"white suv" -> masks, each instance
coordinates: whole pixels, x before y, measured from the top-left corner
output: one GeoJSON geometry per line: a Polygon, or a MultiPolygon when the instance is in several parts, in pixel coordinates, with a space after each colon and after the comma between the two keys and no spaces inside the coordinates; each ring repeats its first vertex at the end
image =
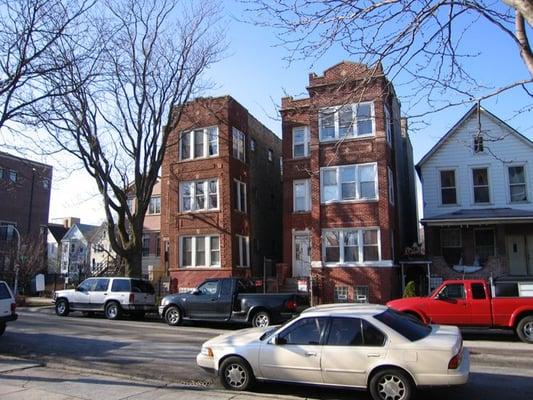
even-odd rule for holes
{"type": "Polygon", "coordinates": [[[155,312],[156,310],[154,289],[150,282],[144,280],[124,277],[96,277],[86,279],[75,289],[55,291],[54,296],[55,310],[57,315],[62,316],[67,316],[70,311],[95,312],[103,311],[108,319],[118,319],[124,313],[138,317],[143,317],[146,312],[155,312]]]}
{"type": "Polygon", "coordinates": [[[6,282],[0,280],[0,336],[4,333],[6,326],[6,322],[17,320],[17,314],[15,313],[16,305],[14,297],[9,287],[6,282]]]}

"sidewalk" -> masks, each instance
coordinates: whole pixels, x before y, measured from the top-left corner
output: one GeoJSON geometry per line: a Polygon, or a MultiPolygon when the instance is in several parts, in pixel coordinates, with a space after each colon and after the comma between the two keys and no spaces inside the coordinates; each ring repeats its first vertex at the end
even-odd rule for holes
{"type": "MultiPolygon", "coordinates": [[[[5,400],[116,400],[124,399],[133,400],[199,400],[203,399],[226,400],[272,400],[281,396],[248,393],[243,393],[209,389],[200,387],[190,387],[151,381],[143,381],[122,377],[102,375],[95,372],[81,371],[51,367],[25,360],[0,355],[0,399],[5,400]]],[[[282,396],[288,399],[296,399],[290,396],[282,396]]]]}

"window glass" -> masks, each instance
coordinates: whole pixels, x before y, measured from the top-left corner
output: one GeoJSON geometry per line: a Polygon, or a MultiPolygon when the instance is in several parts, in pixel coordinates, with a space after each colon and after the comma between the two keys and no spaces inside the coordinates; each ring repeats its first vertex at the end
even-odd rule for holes
{"type": "Polygon", "coordinates": [[[108,289],[109,279],[98,279],[94,288],[94,291],[99,292],[103,292],[107,290],[108,289]]]}
{"type": "Polygon", "coordinates": [[[205,266],[206,264],[205,240],[205,238],[203,237],[196,237],[196,265],[199,266],[205,266]]]}
{"type": "Polygon", "coordinates": [[[293,157],[303,157],[308,155],[308,145],[307,132],[306,127],[298,127],[293,129],[293,157]]]}
{"type": "Polygon", "coordinates": [[[319,113],[320,127],[320,136],[322,140],[328,140],[335,139],[336,136],[335,131],[335,122],[334,113],[331,109],[326,111],[322,111],[319,113]]]}
{"type": "Polygon", "coordinates": [[[359,261],[358,252],[359,254],[358,243],[358,235],[357,231],[344,231],[344,260],[347,262],[355,262],[359,261]]]}
{"type": "Polygon", "coordinates": [[[508,168],[509,178],[510,192],[510,196],[511,202],[520,202],[527,201],[526,178],[525,180],[524,167],[522,166],[514,166],[508,168]]]}
{"type": "Polygon", "coordinates": [[[216,180],[212,180],[208,182],[209,188],[209,209],[214,209],[218,208],[218,184],[216,180]]]}
{"type": "Polygon", "coordinates": [[[330,346],[361,346],[363,343],[363,333],[361,327],[361,319],[357,318],[332,318],[327,342],[326,344],[330,346]]]}
{"type": "Polygon", "coordinates": [[[1,282],[0,283],[0,300],[11,299],[11,294],[7,287],[5,283],[1,282]]]}
{"type": "Polygon", "coordinates": [[[148,209],[148,214],[159,214],[160,212],[160,197],[152,197],[150,200],[149,206],[148,209]]]}
{"type": "Polygon", "coordinates": [[[205,207],[205,194],[204,183],[206,183],[202,181],[200,182],[196,182],[195,185],[195,209],[200,210],[204,209],[205,207]]]}
{"type": "Polygon", "coordinates": [[[488,203],[490,200],[489,192],[488,175],[488,171],[485,167],[480,169],[472,169],[473,178],[474,198],[474,203],[488,203]]]}
{"type": "Polygon", "coordinates": [[[440,291],[439,295],[445,298],[452,299],[465,299],[464,286],[463,284],[450,284],[446,286],[440,291]]]}
{"type": "Polygon", "coordinates": [[[185,266],[191,266],[192,264],[192,238],[190,237],[186,237],[182,238],[183,242],[182,251],[183,249],[182,260],[182,265],[185,266]]]}
{"type": "Polygon", "coordinates": [[[244,162],[245,160],[245,152],[244,154],[245,146],[245,137],[244,133],[235,128],[233,128],[233,135],[232,133],[233,141],[233,157],[240,160],[244,162]]]}
{"type": "Polygon", "coordinates": [[[494,256],[495,252],[495,245],[494,230],[490,229],[474,229],[475,254],[474,265],[485,265],[485,264],[489,257],[494,256]]]}
{"type": "Polygon", "coordinates": [[[130,280],[126,279],[114,279],[112,283],[112,286],[111,291],[114,292],[129,292],[131,291],[130,280]]]}
{"type": "Polygon", "coordinates": [[[376,198],[375,183],[375,169],[373,165],[365,165],[359,167],[360,191],[360,198],[376,198]]]}
{"type": "Polygon", "coordinates": [[[194,133],[194,156],[195,158],[199,158],[204,156],[204,131],[202,130],[195,130],[194,133]]]}
{"type": "Polygon", "coordinates": [[[338,196],[337,193],[337,176],[336,169],[324,169],[322,176],[323,183],[322,185],[323,201],[328,202],[326,201],[337,200],[338,196]]]}
{"type": "Polygon", "coordinates": [[[217,127],[210,127],[212,128],[208,128],[208,136],[209,150],[208,155],[210,156],[218,154],[218,131],[217,127]]]}
{"type": "Polygon", "coordinates": [[[473,283],[471,286],[472,291],[472,295],[473,299],[485,299],[486,297],[485,291],[484,289],[484,285],[480,283],[473,283]]]}
{"type": "Polygon", "coordinates": [[[79,289],[83,291],[91,291],[93,290],[96,283],[96,279],[85,279],[78,287],[79,289]]]}
{"type": "Polygon", "coordinates": [[[357,107],[357,133],[359,136],[364,135],[369,135],[373,133],[372,124],[372,114],[371,105],[367,103],[368,104],[359,104],[357,107]]]}
{"type": "Polygon", "coordinates": [[[299,320],[283,331],[278,336],[280,343],[291,345],[320,345],[321,336],[327,323],[327,318],[313,317],[315,318],[304,318],[299,320]]]}
{"type": "Polygon", "coordinates": [[[382,346],[385,344],[386,336],[377,328],[366,320],[362,320],[363,340],[363,346],[382,346]]]}
{"type": "Polygon", "coordinates": [[[334,303],[347,303],[349,299],[348,298],[348,287],[346,286],[340,286],[336,285],[334,289],[334,303]]]}
{"type": "Polygon", "coordinates": [[[407,315],[391,309],[389,309],[373,317],[388,326],[410,341],[416,341],[426,337],[431,333],[431,327],[424,324],[407,315]]]}
{"type": "Polygon", "coordinates": [[[189,132],[184,132],[181,136],[181,159],[185,160],[190,158],[190,141],[191,133],[189,132]]]}
{"type": "Polygon", "coordinates": [[[221,281],[221,290],[220,295],[223,296],[229,296],[232,294],[231,291],[231,281],[230,279],[226,279],[221,281]]]}
{"type": "Polygon", "coordinates": [[[352,137],[353,135],[353,116],[352,105],[346,106],[341,108],[338,112],[339,118],[339,138],[352,137]]]}
{"type": "Polygon", "coordinates": [[[210,239],[211,262],[211,265],[218,265],[220,262],[220,248],[219,237],[217,236],[211,236],[210,239]]]}
{"type": "Polygon", "coordinates": [[[340,169],[341,181],[341,196],[342,200],[350,200],[356,198],[356,170],[355,165],[351,167],[344,167],[340,169]]]}
{"type": "Polygon", "coordinates": [[[448,170],[446,171],[440,171],[441,186],[441,190],[442,204],[457,204],[456,192],[455,175],[455,170],[448,170]]]}
{"type": "Polygon", "coordinates": [[[198,289],[202,294],[207,295],[215,295],[218,293],[219,281],[208,281],[199,286],[198,289]]]}
{"type": "Polygon", "coordinates": [[[144,280],[136,279],[132,279],[131,282],[132,288],[132,292],[141,293],[154,294],[155,292],[154,288],[151,283],[148,282],[144,280]]]}
{"type": "Polygon", "coordinates": [[[460,228],[442,228],[440,231],[441,253],[447,263],[451,265],[460,264],[462,261],[462,241],[461,232],[460,228]]]}
{"type": "Polygon", "coordinates": [[[325,245],[325,249],[326,253],[325,256],[326,262],[339,262],[340,260],[339,234],[337,231],[326,231],[324,234],[325,245]]]}
{"type": "Polygon", "coordinates": [[[379,260],[379,256],[378,239],[377,230],[363,230],[363,253],[364,261],[374,261],[379,260]]]}

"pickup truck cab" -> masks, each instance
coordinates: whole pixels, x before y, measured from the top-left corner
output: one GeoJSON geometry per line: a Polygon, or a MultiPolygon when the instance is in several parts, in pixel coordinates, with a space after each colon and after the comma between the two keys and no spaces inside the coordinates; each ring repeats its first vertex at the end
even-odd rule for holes
{"type": "Polygon", "coordinates": [[[159,307],[159,314],[170,326],[180,325],[183,320],[219,321],[228,322],[244,322],[256,327],[264,327],[274,323],[280,323],[291,318],[309,305],[307,297],[296,294],[286,293],[255,293],[255,287],[250,280],[234,278],[223,278],[219,279],[209,279],[200,284],[193,292],[167,295],[163,298],[159,307]]]}
{"type": "Polygon", "coordinates": [[[5,332],[7,322],[17,320],[16,308],[16,304],[15,299],[9,287],[6,282],[0,280],[0,336],[5,332]]]}
{"type": "Polygon", "coordinates": [[[392,308],[413,315],[425,323],[455,325],[462,327],[474,327],[514,329],[518,337],[524,342],[533,343],[533,281],[526,278],[512,277],[505,277],[488,283],[483,280],[445,280],[429,297],[413,297],[390,301],[387,305],[392,308]]]}

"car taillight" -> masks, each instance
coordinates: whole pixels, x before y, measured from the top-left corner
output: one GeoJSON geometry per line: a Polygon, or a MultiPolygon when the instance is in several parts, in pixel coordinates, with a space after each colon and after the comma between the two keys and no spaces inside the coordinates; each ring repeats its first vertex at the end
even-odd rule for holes
{"type": "Polygon", "coordinates": [[[130,293],[129,298],[129,303],[134,303],[135,295],[134,293],[130,293]]]}
{"type": "Polygon", "coordinates": [[[16,310],[16,303],[11,303],[11,313],[14,314],[16,310]]]}
{"type": "Polygon", "coordinates": [[[448,369],[457,369],[461,363],[463,354],[463,348],[462,345],[459,351],[455,356],[451,358],[448,365],[448,369]]]}
{"type": "Polygon", "coordinates": [[[296,311],[297,307],[297,304],[295,300],[288,300],[286,304],[287,309],[290,311],[296,311]]]}

